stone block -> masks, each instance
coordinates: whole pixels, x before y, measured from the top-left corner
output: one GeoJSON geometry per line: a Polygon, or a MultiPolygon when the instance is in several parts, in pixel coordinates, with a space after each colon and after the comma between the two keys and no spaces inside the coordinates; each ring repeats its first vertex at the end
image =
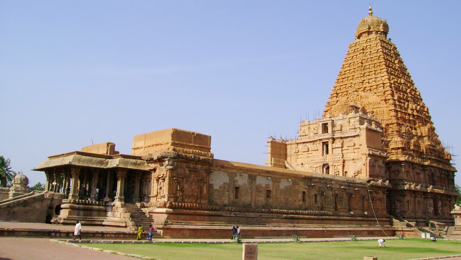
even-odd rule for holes
{"type": "Polygon", "coordinates": [[[119,152],[117,151],[115,151],[115,143],[109,142],[104,142],[106,143],[101,143],[88,146],[82,148],[82,152],[85,152],[98,154],[111,155],[119,154],[119,152]]]}
{"type": "Polygon", "coordinates": [[[213,158],[213,154],[211,152],[211,136],[206,135],[194,132],[171,128],[158,131],[137,135],[133,138],[132,155],[140,155],[157,154],[163,152],[176,152],[184,154],[197,155],[199,156],[213,158]]]}
{"type": "Polygon", "coordinates": [[[243,252],[242,259],[245,260],[257,260],[258,250],[258,245],[256,244],[243,244],[243,252]]]}

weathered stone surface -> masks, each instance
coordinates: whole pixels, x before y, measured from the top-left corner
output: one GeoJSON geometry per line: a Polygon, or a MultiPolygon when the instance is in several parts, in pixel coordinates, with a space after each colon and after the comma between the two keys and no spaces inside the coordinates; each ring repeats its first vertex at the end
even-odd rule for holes
{"type": "Polygon", "coordinates": [[[292,140],[276,140],[272,138],[268,141],[269,145],[269,156],[266,165],[274,167],[287,168],[295,170],[366,179],[367,178],[373,178],[387,181],[384,166],[387,155],[382,145],[382,128],[378,120],[357,110],[352,112],[348,115],[342,115],[334,118],[330,117],[313,121],[303,121],[299,127],[299,134],[297,138],[292,140]]]}
{"type": "Polygon", "coordinates": [[[115,151],[115,144],[111,142],[106,142],[104,143],[96,144],[89,146],[83,147],[82,150],[84,152],[99,154],[112,155],[119,154],[119,152],[117,151],[115,151]]]}
{"type": "Polygon", "coordinates": [[[4,200],[8,198],[9,190],[9,188],[4,187],[0,187],[0,201],[4,200]]]}
{"type": "Polygon", "coordinates": [[[133,140],[132,155],[144,155],[153,154],[170,151],[184,154],[197,155],[197,156],[213,158],[213,154],[210,153],[211,147],[211,136],[193,132],[171,128],[172,129],[167,129],[139,135],[135,136],[133,140]]]}
{"type": "Polygon", "coordinates": [[[244,260],[257,260],[258,258],[258,244],[244,244],[242,245],[243,249],[243,253],[242,258],[244,260]]]}
{"type": "Polygon", "coordinates": [[[58,194],[49,194],[40,192],[40,193],[31,192],[16,197],[0,201],[0,221],[8,221],[31,222],[40,222],[42,223],[49,222],[55,214],[55,210],[61,202],[62,195],[58,194]]]}
{"type": "Polygon", "coordinates": [[[28,188],[29,180],[23,173],[20,173],[14,177],[12,181],[12,186],[10,189],[8,198],[13,198],[18,196],[23,195],[29,192],[31,190],[28,188]]]}

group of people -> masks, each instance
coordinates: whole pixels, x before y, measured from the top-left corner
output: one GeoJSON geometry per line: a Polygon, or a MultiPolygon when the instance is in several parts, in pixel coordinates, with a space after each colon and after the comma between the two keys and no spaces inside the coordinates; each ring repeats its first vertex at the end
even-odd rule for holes
{"type": "MultiPolygon", "coordinates": [[[[155,228],[151,225],[149,225],[148,234],[147,240],[152,240],[153,234],[153,233],[155,230],[155,228]]],[[[142,238],[142,234],[144,230],[142,226],[140,225],[138,225],[137,240],[141,240],[142,238]]]]}
{"type": "Polygon", "coordinates": [[[240,234],[241,230],[239,226],[233,226],[232,229],[232,240],[238,240],[236,241],[240,240],[240,234]]]}
{"type": "MultiPolygon", "coordinates": [[[[74,230],[74,239],[75,241],[78,236],[81,241],[81,232],[82,226],[80,222],[76,220],[76,224],[74,230]]],[[[153,234],[155,230],[155,228],[151,225],[149,225],[149,231],[148,235],[147,240],[152,240],[153,234]]],[[[142,239],[143,227],[140,225],[138,225],[137,240],[141,240],[142,239]]]]}

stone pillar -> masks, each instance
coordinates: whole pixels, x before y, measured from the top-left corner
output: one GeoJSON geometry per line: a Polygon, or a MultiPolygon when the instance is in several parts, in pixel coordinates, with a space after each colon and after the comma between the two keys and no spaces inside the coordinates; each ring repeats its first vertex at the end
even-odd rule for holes
{"type": "Polygon", "coordinates": [[[78,191],[79,177],[81,169],[81,167],[73,166],[71,169],[71,188],[70,193],[68,198],[71,199],[78,199],[78,191]]]}
{"type": "Polygon", "coordinates": [[[154,169],[152,172],[151,170],[151,184],[150,201],[148,202],[153,203],[156,199],[158,187],[157,186],[157,181],[158,181],[156,177],[155,178],[156,172],[154,169]]]}
{"type": "Polygon", "coordinates": [[[228,205],[233,206],[237,206],[234,204],[236,191],[235,190],[235,178],[237,175],[237,173],[232,171],[231,173],[231,171],[227,173],[229,180],[229,184],[228,201],[228,205]]]}
{"type": "Polygon", "coordinates": [[[61,173],[57,173],[56,176],[56,192],[60,192],[60,190],[62,187],[62,173],[60,172],[61,173]]]}
{"type": "Polygon", "coordinates": [[[140,184],[142,172],[137,172],[139,173],[135,173],[135,184],[134,191],[133,202],[135,203],[140,202],[139,196],[140,198],[139,192],[140,188],[140,184]]]}
{"type": "Polygon", "coordinates": [[[461,207],[455,204],[454,207],[455,208],[451,211],[451,215],[454,217],[455,225],[453,231],[452,236],[461,236],[461,207]]]}
{"type": "MultiPolygon", "coordinates": [[[[84,171],[83,180],[83,196],[87,196],[88,182],[89,181],[88,178],[88,171],[86,171],[88,170],[84,171]]],[[[80,187],[82,186],[81,184],[80,187]]]]}
{"type": "Polygon", "coordinates": [[[203,190],[203,195],[200,202],[201,204],[208,205],[209,201],[208,199],[209,197],[209,186],[210,170],[208,169],[206,170],[204,170],[204,172],[203,187],[202,192],[203,190]]]}
{"type": "Polygon", "coordinates": [[[254,208],[256,204],[256,175],[248,175],[250,186],[251,184],[251,207],[254,208]]]}
{"type": "Polygon", "coordinates": [[[152,181],[153,183],[152,177],[146,177],[145,180],[145,189],[144,197],[143,201],[148,202],[150,202],[150,198],[152,191],[152,181]]]}
{"type": "Polygon", "coordinates": [[[97,200],[96,194],[96,190],[99,178],[99,173],[100,169],[92,169],[92,175],[93,173],[92,179],[90,197],[93,200],[97,200]]]}
{"type": "Polygon", "coordinates": [[[117,169],[117,189],[116,193],[115,202],[125,203],[124,202],[124,183],[127,171],[126,169],[117,169]]]}
{"type": "Polygon", "coordinates": [[[278,193],[280,188],[280,184],[281,180],[277,178],[272,178],[272,190],[271,201],[272,205],[277,205],[278,193]]]}
{"type": "Polygon", "coordinates": [[[171,166],[167,166],[172,168],[170,169],[167,168],[165,177],[164,186],[165,203],[168,203],[171,199],[172,194],[174,197],[174,192],[173,183],[171,175],[171,170],[173,167],[171,166]]]}
{"type": "Polygon", "coordinates": [[[333,188],[329,185],[327,185],[325,193],[326,202],[324,208],[328,211],[334,211],[334,195],[332,189],[333,188]]]}
{"type": "Polygon", "coordinates": [[[51,177],[51,172],[49,170],[45,170],[46,180],[45,186],[45,190],[46,192],[50,191],[50,185],[52,184],[49,184],[53,181],[50,181],[51,177]]]}
{"type": "Polygon", "coordinates": [[[110,195],[112,192],[112,174],[111,170],[107,170],[107,175],[106,188],[104,201],[108,202],[109,200],[110,202],[110,195]]]}
{"type": "Polygon", "coordinates": [[[68,193],[68,190],[70,186],[70,174],[68,170],[69,169],[64,169],[64,174],[65,178],[64,183],[63,192],[66,196],[70,195],[68,193]]]}
{"type": "Polygon", "coordinates": [[[54,168],[53,173],[50,174],[50,188],[49,188],[51,192],[56,192],[56,188],[57,184],[56,179],[56,168],[55,170],[54,168]]]}

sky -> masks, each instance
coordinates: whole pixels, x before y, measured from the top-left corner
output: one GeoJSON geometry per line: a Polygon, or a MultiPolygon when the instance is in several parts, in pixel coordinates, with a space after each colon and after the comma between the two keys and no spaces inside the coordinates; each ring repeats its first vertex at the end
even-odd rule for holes
{"type": "MultiPolygon", "coordinates": [[[[263,165],[267,157],[267,141],[269,137],[296,138],[299,121],[305,119],[313,120],[321,116],[340,69],[349,44],[353,42],[358,22],[368,15],[368,4],[373,6],[374,15],[387,20],[390,28],[388,36],[397,47],[430,113],[440,139],[453,155],[461,153],[460,127],[459,76],[461,72],[461,35],[459,15],[461,1],[325,1],[223,0],[141,1],[47,1],[0,0],[0,154],[11,160],[12,169],[27,175],[31,186],[38,182],[45,183],[45,173],[31,171],[49,156],[78,150],[93,143],[114,142],[119,153],[130,154],[133,136],[172,127],[212,135],[211,152],[219,159],[263,165]]],[[[461,173],[454,180],[461,185],[461,173]]],[[[460,159],[454,155],[454,163],[460,159]]]]}

